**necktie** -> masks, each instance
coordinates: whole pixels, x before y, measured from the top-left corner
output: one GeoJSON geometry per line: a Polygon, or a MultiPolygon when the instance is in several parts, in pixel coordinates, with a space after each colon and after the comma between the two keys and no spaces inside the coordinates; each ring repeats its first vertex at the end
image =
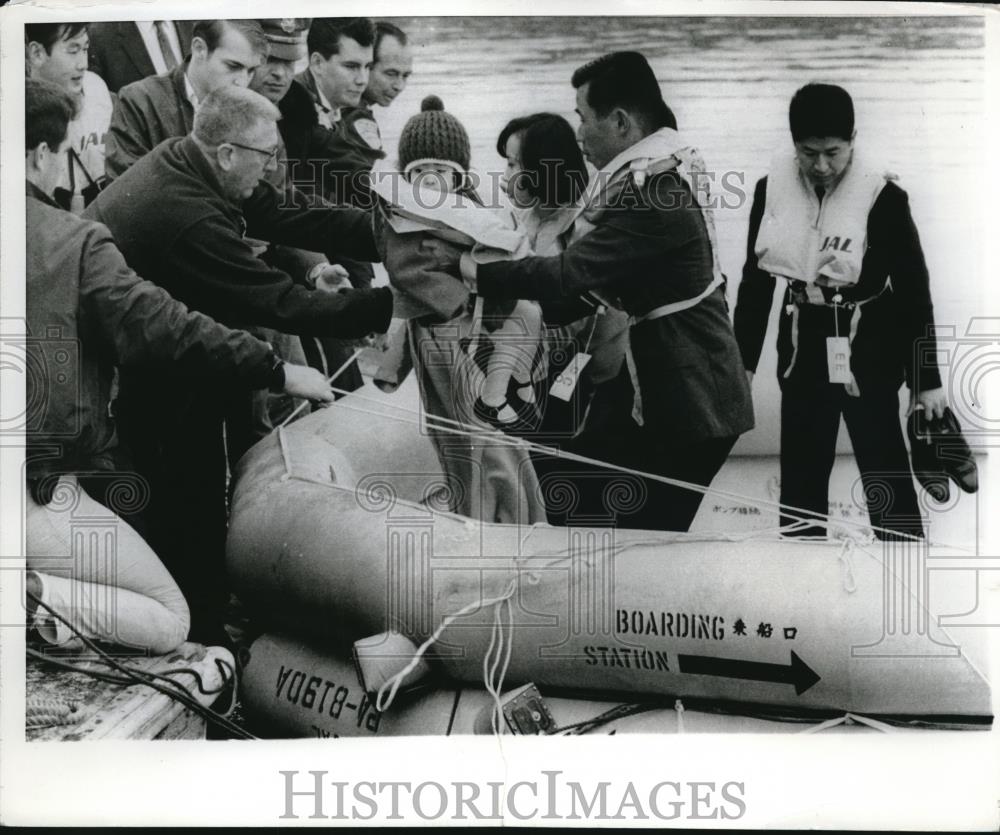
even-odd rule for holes
{"type": "Polygon", "coordinates": [[[168,72],[174,69],[178,66],[178,59],[170,43],[168,35],[167,28],[170,24],[168,21],[156,21],[154,22],[158,43],[168,72]]]}
{"type": "Polygon", "coordinates": [[[814,190],[820,202],[822,202],[824,198],[826,190],[824,186],[815,186],[814,190]]]}

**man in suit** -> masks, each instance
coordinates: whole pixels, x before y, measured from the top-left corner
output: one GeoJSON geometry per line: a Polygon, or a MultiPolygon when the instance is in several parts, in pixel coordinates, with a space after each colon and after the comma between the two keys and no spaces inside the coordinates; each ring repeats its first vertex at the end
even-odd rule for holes
{"type": "Polygon", "coordinates": [[[194,21],[116,21],[90,23],[90,70],[101,76],[111,92],[116,93],[124,86],[150,76],[165,74],[183,62],[189,56],[194,21]]]}
{"type": "Polygon", "coordinates": [[[193,32],[190,58],[166,74],[149,77],[121,89],[106,142],[106,175],[113,180],[165,139],[187,135],[191,131],[198,104],[214,90],[225,85],[247,87],[255,70],[266,58],[269,44],[257,20],[205,20],[196,22],[193,32]]]}

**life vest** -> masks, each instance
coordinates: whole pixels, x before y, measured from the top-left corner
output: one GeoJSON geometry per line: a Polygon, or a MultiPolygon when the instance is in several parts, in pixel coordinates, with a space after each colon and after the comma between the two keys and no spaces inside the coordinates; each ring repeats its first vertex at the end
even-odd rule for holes
{"type": "MultiPolygon", "coordinates": [[[[619,154],[597,172],[581,201],[581,213],[586,220],[595,221],[600,213],[622,192],[630,176],[637,187],[641,188],[648,177],[668,171],[676,171],[688,185],[701,211],[711,246],[713,262],[713,280],[695,297],[662,305],[639,316],[629,317],[633,325],[675,314],[696,306],[726,283],[718,257],[718,249],[709,184],[704,161],[697,149],[686,142],[677,131],[664,127],[645,137],[619,154]]],[[[629,342],[626,347],[626,360],[634,390],[633,418],[640,425],[644,424],[641,392],[636,365],[629,342]]],[[[591,292],[601,303],[620,308],[622,303],[599,292],[591,292]]]]}
{"type": "MultiPolygon", "coordinates": [[[[601,212],[625,187],[627,180],[631,176],[636,186],[641,188],[648,177],[667,171],[675,171],[685,180],[697,202],[707,229],[713,256],[713,280],[697,297],[661,306],[633,319],[633,323],[656,319],[693,307],[725,283],[718,256],[718,248],[708,179],[704,162],[698,150],[685,141],[677,131],[664,126],[623,151],[598,171],[581,199],[578,212],[593,223],[601,212]]],[[[593,293],[602,303],[621,308],[621,304],[598,293],[593,293]]]]}
{"type": "MultiPolygon", "coordinates": [[[[783,375],[786,380],[794,370],[798,354],[800,304],[832,306],[834,317],[841,303],[852,312],[847,334],[848,346],[852,345],[860,322],[863,305],[881,295],[889,285],[888,280],[873,296],[844,303],[838,289],[858,285],[867,246],[868,216],[886,182],[896,177],[876,168],[856,152],[839,182],[820,199],[802,175],[794,154],[781,152],[773,159],[768,178],[765,208],[755,247],[759,267],[775,276],[789,281],[791,300],[786,312],[792,317],[791,336],[793,351],[791,360],[783,375]]],[[[852,374],[844,388],[853,396],[859,396],[860,392],[852,374]]]]}
{"type": "MultiPolygon", "coordinates": [[[[856,153],[840,181],[820,200],[801,174],[794,154],[780,153],[773,162],[768,177],[765,209],[755,247],[759,267],[777,277],[833,288],[857,285],[867,244],[867,217],[890,175],[873,168],[856,153]]],[[[819,300],[820,296],[810,291],[810,301],[819,300]]]]}

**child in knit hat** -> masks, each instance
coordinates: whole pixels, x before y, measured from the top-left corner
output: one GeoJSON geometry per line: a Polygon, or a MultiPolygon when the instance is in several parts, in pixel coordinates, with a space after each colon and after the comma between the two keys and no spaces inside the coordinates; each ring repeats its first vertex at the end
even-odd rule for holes
{"type": "MultiPolygon", "coordinates": [[[[470,149],[469,137],[459,120],[445,111],[439,97],[429,96],[423,100],[421,112],[408,120],[399,139],[399,166],[406,183],[389,201],[394,205],[387,222],[385,265],[397,295],[395,317],[444,323],[465,312],[470,293],[458,278],[430,269],[420,255],[419,241],[430,235],[473,247],[476,251],[499,250],[500,257],[515,258],[527,254],[527,242],[521,232],[484,206],[469,181],[470,149]]],[[[472,406],[473,415],[492,426],[515,434],[536,427],[539,416],[533,381],[540,357],[541,313],[539,306],[531,301],[487,302],[477,298],[471,338],[462,341],[486,375],[481,389],[472,406]],[[476,330],[481,324],[488,333],[494,349],[488,353],[478,341],[476,330]]],[[[386,197],[385,189],[375,189],[386,197]]]]}

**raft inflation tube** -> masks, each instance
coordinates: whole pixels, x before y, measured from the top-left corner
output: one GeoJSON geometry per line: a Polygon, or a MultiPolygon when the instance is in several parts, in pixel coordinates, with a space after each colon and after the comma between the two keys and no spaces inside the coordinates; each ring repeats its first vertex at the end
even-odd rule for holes
{"type": "MultiPolygon", "coordinates": [[[[376,710],[372,699],[360,689],[351,661],[325,647],[318,647],[290,634],[263,634],[252,644],[241,682],[242,705],[249,729],[266,738],[331,738],[490,734],[494,702],[484,689],[438,680],[399,696],[385,713],[376,710]]],[[[702,711],[676,699],[599,701],[545,696],[544,701],[554,723],[548,733],[659,733],[779,733],[789,731],[787,722],[752,716],[702,711]]],[[[808,732],[834,723],[814,721],[792,726],[795,731],[808,732]]],[[[866,731],[863,723],[835,724],[836,730],[866,731]]]]}
{"type": "Polygon", "coordinates": [[[959,726],[989,726],[990,686],[981,668],[936,622],[927,603],[927,549],[919,543],[818,542],[754,538],[738,542],[704,536],[606,528],[494,525],[465,519],[445,511],[447,489],[430,443],[420,430],[352,396],[272,434],[247,453],[238,467],[227,549],[229,571],[241,601],[271,630],[281,630],[347,659],[354,640],[396,631],[418,646],[427,642],[426,660],[452,679],[482,687],[485,669],[505,672],[505,688],[533,681],[541,690],[631,700],[640,695],[671,696],[733,705],[735,712],[754,704],[790,716],[843,712],[959,726]]]}

